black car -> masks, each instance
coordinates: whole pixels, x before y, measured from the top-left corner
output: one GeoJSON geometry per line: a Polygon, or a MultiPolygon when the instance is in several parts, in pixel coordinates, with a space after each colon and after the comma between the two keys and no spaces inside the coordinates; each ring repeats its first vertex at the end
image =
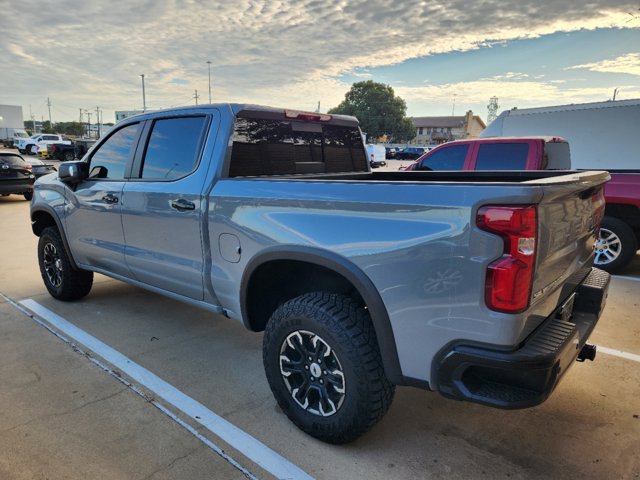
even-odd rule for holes
{"type": "Polygon", "coordinates": [[[58,171],[57,170],[54,165],[45,163],[41,160],[33,158],[29,158],[24,160],[31,165],[33,174],[34,174],[36,179],[44,175],[51,173],[58,171]]]}
{"type": "Polygon", "coordinates": [[[0,195],[19,194],[23,195],[26,200],[31,200],[33,193],[33,184],[35,180],[35,176],[32,171],[33,167],[18,154],[11,152],[0,152],[0,195]]]}
{"type": "Polygon", "coordinates": [[[415,160],[426,152],[426,149],[421,147],[408,147],[396,153],[395,158],[397,160],[415,160]]]}

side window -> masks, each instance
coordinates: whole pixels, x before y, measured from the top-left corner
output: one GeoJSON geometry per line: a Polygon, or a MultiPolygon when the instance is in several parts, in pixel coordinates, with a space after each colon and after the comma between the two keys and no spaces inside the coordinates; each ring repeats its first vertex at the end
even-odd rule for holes
{"type": "Polygon", "coordinates": [[[151,179],[161,179],[168,180],[180,178],[188,174],[194,170],[198,162],[199,150],[206,119],[203,115],[198,117],[183,117],[155,120],[143,159],[142,178],[151,179]]]}
{"type": "Polygon", "coordinates": [[[431,170],[435,171],[446,170],[461,170],[463,169],[469,146],[468,144],[464,144],[460,145],[455,145],[447,147],[434,151],[421,161],[417,169],[418,170],[431,170]]]}
{"type": "Polygon", "coordinates": [[[138,131],[141,124],[131,124],[117,131],[107,139],[91,157],[89,178],[100,179],[120,180],[124,179],[125,167],[138,137],[138,131]]]}
{"type": "Polygon", "coordinates": [[[498,143],[494,144],[486,143],[480,145],[476,161],[476,170],[525,170],[527,161],[529,146],[527,143],[498,143]]]}

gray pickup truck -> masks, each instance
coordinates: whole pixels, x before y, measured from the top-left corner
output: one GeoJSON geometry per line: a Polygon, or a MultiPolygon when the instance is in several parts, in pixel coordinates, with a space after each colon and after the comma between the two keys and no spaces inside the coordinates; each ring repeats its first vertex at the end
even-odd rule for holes
{"type": "Polygon", "coordinates": [[[38,254],[42,278],[52,297],[73,301],[90,293],[94,271],[243,322],[250,331],[263,332],[263,365],[274,396],[286,415],[306,433],[330,443],[347,443],[370,429],[388,411],[397,384],[435,390],[447,397],[502,408],[523,408],[543,403],[575,360],[594,359],[595,347],[586,343],[604,308],[610,275],[592,267],[599,226],[604,212],[603,184],[609,179],[607,172],[538,171],[514,172],[371,172],[356,118],[243,105],[219,104],[146,113],[117,124],[81,161],[62,163],[58,173],[37,180],[31,207],[32,231],[39,237],[38,254]]]}

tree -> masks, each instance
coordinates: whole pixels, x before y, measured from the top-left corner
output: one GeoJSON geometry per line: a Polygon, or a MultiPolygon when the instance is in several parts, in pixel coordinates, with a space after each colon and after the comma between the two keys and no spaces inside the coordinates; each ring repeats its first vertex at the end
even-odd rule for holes
{"type": "Polygon", "coordinates": [[[366,133],[369,138],[378,138],[386,134],[392,141],[407,141],[415,137],[416,131],[410,119],[406,118],[406,103],[402,98],[395,96],[393,88],[387,85],[370,80],[354,83],[342,102],[336,107],[332,109],[327,113],[352,115],[359,119],[362,131],[366,133]]]}
{"type": "Polygon", "coordinates": [[[54,128],[52,127],[51,122],[50,122],[47,120],[42,122],[42,133],[52,133],[50,134],[56,133],[54,128]]]}
{"type": "Polygon", "coordinates": [[[81,137],[84,133],[86,129],[86,124],[78,122],[59,122],[55,124],[56,132],[63,134],[73,136],[81,137]]]}

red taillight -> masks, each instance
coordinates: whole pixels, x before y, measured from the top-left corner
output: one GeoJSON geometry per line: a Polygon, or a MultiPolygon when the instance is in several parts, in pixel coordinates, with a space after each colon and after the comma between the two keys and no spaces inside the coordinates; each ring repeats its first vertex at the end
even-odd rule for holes
{"type": "Polygon", "coordinates": [[[23,167],[27,170],[32,170],[32,168],[33,168],[31,164],[28,164],[23,167]]]}
{"type": "Polygon", "coordinates": [[[535,206],[486,206],[479,209],[477,217],[477,226],[483,230],[500,235],[504,240],[504,252],[502,256],[488,266],[485,287],[485,300],[488,307],[494,310],[511,313],[523,312],[529,305],[533,280],[537,234],[537,211],[535,206]]]}

